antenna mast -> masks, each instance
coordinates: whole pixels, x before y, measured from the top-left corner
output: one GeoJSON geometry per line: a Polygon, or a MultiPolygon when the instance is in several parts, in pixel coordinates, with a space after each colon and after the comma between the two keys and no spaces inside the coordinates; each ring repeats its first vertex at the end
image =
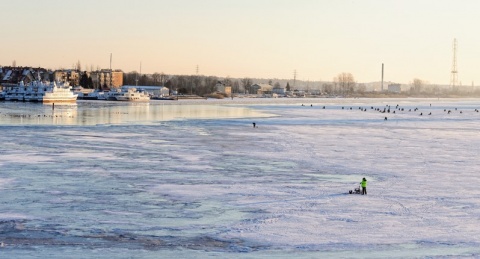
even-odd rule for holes
{"type": "Polygon", "coordinates": [[[294,70],[294,83],[293,86],[295,90],[295,88],[296,80],[297,72],[298,71],[294,70]]]}
{"type": "Polygon", "coordinates": [[[458,86],[458,79],[457,60],[456,54],[457,50],[457,43],[456,38],[454,38],[453,47],[453,59],[451,73],[451,82],[452,90],[455,90],[456,86],[458,86]]]}
{"type": "Polygon", "coordinates": [[[136,81],[135,79],[136,83],[136,86],[138,86],[139,77],[138,79],[139,75],[141,75],[141,70],[142,64],[140,61],[140,73],[138,74],[137,72],[136,81]]]}

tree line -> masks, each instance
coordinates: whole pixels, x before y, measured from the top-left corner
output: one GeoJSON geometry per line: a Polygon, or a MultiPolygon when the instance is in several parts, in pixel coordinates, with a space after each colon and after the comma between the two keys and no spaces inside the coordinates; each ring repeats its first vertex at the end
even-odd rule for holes
{"type": "MultiPolygon", "coordinates": [[[[167,75],[163,73],[145,74],[141,75],[135,71],[124,74],[124,85],[143,85],[164,86],[180,94],[204,95],[214,93],[217,82],[232,87],[232,93],[244,94],[253,93],[250,87],[256,82],[269,84],[277,88],[285,88],[286,91],[303,90],[307,92],[325,95],[342,95],[346,96],[353,95],[361,95],[367,93],[367,87],[365,84],[356,82],[354,77],[351,73],[345,72],[340,73],[330,82],[309,82],[297,80],[298,84],[293,86],[288,80],[282,80],[278,79],[275,83],[273,79],[232,78],[228,77],[222,78],[214,76],[194,75],[167,75]]],[[[475,95],[480,95],[480,88],[470,87],[464,87],[448,88],[430,84],[424,80],[415,78],[402,90],[401,94],[412,96],[464,95],[472,94],[475,95]]]]}
{"type": "Polygon", "coordinates": [[[232,86],[232,93],[246,93],[249,89],[249,88],[253,83],[252,79],[248,78],[239,79],[223,78],[219,78],[215,76],[193,75],[167,75],[163,73],[156,73],[149,75],[144,74],[140,75],[137,71],[126,73],[124,73],[124,85],[139,85],[160,86],[164,86],[170,89],[170,91],[175,91],[181,94],[201,95],[201,96],[213,93],[217,84],[222,84],[226,86],[232,86]]]}

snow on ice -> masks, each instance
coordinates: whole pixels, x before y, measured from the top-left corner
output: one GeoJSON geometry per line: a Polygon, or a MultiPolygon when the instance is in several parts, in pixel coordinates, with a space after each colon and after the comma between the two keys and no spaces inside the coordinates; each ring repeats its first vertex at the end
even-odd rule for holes
{"type": "Polygon", "coordinates": [[[51,111],[40,105],[30,104],[13,108],[6,103],[0,104],[2,150],[0,157],[2,172],[0,180],[0,257],[70,256],[80,258],[87,256],[155,258],[159,256],[199,257],[203,256],[238,257],[408,258],[415,257],[480,257],[480,194],[479,159],[480,127],[479,100],[396,99],[334,99],[250,100],[181,102],[175,103],[154,102],[144,105],[80,102],[74,107],[56,107],[57,117],[46,117],[51,111]],[[368,179],[368,195],[349,195],[348,191],[356,188],[363,177],[368,179]],[[388,104],[395,113],[380,113],[388,104]],[[60,117],[67,112],[75,116],[60,117]],[[251,128],[254,121],[259,128],[251,128]]]}

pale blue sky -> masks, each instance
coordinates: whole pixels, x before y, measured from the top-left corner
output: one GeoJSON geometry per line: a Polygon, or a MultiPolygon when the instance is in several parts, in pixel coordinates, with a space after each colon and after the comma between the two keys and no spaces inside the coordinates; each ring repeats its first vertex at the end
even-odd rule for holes
{"type": "Polygon", "coordinates": [[[453,56],[452,47],[453,39],[457,37],[458,45],[457,57],[459,81],[466,85],[471,85],[473,80],[480,85],[480,77],[477,64],[480,60],[480,41],[479,26],[480,1],[472,0],[455,1],[451,0],[348,0],[147,0],[31,0],[13,1],[0,0],[2,12],[0,19],[2,38],[1,42],[0,65],[11,65],[14,59],[19,66],[40,66],[50,68],[69,68],[79,60],[84,67],[109,68],[109,53],[113,53],[113,67],[127,71],[139,70],[142,61],[142,73],[164,72],[170,74],[194,74],[198,64],[199,74],[236,77],[291,78],[295,69],[301,80],[330,80],[341,72],[351,72],[358,82],[380,81],[381,64],[385,62],[385,80],[406,83],[418,78],[437,84],[449,84],[453,56]]]}

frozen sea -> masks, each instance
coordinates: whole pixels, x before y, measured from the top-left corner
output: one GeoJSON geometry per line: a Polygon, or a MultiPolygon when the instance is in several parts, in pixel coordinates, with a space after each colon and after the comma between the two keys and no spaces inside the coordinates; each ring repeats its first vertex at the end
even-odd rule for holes
{"type": "Polygon", "coordinates": [[[253,99],[178,101],[153,101],[149,104],[80,101],[70,106],[7,102],[0,103],[0,258],[356,258],[480,258],[480,124],[480,99],[332,99],[253,99]],[[368,179],[368,196],[347,193],[356,187],[363,177],[368,179]]]}

